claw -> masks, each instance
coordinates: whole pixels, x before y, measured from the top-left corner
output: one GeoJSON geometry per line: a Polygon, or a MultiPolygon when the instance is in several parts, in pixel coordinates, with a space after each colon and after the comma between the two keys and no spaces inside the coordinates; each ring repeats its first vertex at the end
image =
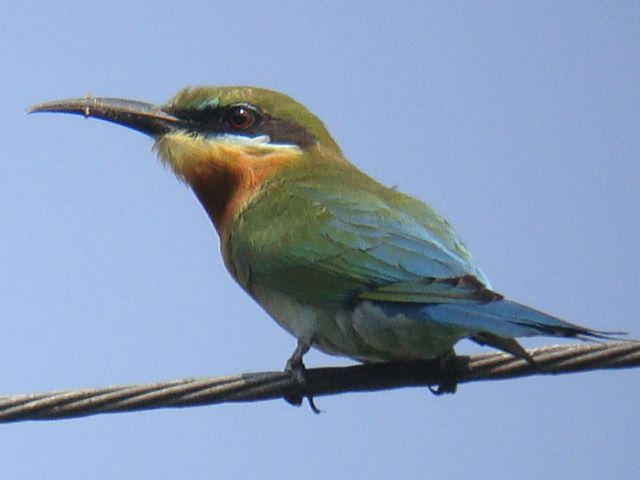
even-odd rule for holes
{"type": "Polygon", "coordinates": [[[446,394],[452,394],[456,392],[457,388],[457,380],[459,372],[457,366],[457,357],[453,351],[448,353],[437,358],[439,365],[439,369],[437,381],[437,385],[433,386],[428,384],[428,388],[432,394],[439,396],[446,394]]]}
{"type": "Polygon", "coordinates": [[[288,394],[284,395],[284,399],[289,403],[295,406],[300,406],[304,398],[306,398],[312,411],[317,414],[322,413],[315,404],[313,397],[305,393],[306,387],[306,368],[303,362],[303,356],[310,348],[312,342],[302,339],[298,339],[298,343],[294,352],[287,362],[285,368],[285,372],[290,374],[295,382],[296,386],[295,390],[288,394]]]}

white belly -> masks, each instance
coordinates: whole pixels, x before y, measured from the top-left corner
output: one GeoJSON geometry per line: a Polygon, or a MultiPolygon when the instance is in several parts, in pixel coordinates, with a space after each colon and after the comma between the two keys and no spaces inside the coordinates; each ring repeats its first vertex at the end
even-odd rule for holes
{"type": "Polygon", "coordinates": [[[258,288],[253,290],[254,297],[263,308],[286,330],[299,339],[310,340],[315,347],[330,354],[346,356],[362,361],[380,361],[430,359],[448,353],[454,345],[463,335],[460,331],[439,326],[417,319],[408,318],[403,315],[388,316],[377,306],[371,302],[363,302],[351,310],[344,307],[322,307],[303,304],[289,296],[279,293],[258,288]]]}

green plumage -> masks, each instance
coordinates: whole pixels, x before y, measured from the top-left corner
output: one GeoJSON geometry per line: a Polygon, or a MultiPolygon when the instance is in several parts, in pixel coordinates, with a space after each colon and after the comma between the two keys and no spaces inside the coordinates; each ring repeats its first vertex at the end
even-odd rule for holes
{"type": "Polygon", "coordinates": [[[168,102],[168,108],[190,112],[218,108],[239,103],[252,104],[260,107],[261,111],[274,118],[304,126],[317,140],[319,145],[337,155],[341,156],[341,149],[331,136],[321,120],[301,104],[295,101],[290,97],[277,91],[247,86],[239,86],[237,87],[188,87],[183,89],[168,102]]]}
{"type": "Polygon", "coordinates": [[[386,188],[351,166],[329,166],[319,169],[312,166],[286,169],[270,180],[239,215],[232,227],[230,238],[230,251],[236,277],[249,291],[253,285],[265,286],[311,304],[344,303],[367,295],[376,300],[405,300],[408,294],[415,301],[429,302],[432,290],[438,301],[453,293],[462,297],[477,293],[479,282],[464,285],[457,289],[451,284],[429,287],[431,279],[451,279],[475,274],[483,281],[484,276],[472,267],[469,254],[446,221],[423,203],[393,189],[386,188]]]}
{"type": "Polygon", "coordinates": [[[491,291],[487,280],[449,224],[425,203],[383,186],[350,165],[320,120],[301,104],[281,93],[253,87],[199,87],[183,89],[165,106],[114,98],[86,98],[49,102],[34,107],[32,111],[64,112],[91,116],[118,123],[153,136],[161,156],[181,177],[188,180],[219,230],[227,266],[236,279],[277,322],[298,338],[298,346],[288,365],[302,367],[302,356],[311,345],[328,352],[367,361],[424,359],[450,354],[456,341],[465,337],[528,358],[515,337],[542,335],[585,338],[609,338],[609,334],[575,325],[505,298],[491,291]]]}

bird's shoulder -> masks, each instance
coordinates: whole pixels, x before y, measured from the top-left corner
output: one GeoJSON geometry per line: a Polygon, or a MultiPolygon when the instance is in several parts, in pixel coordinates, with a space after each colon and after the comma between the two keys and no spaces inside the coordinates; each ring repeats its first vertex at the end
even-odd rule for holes
{"type": "Polygon", "coordinates": [[[298,296],[321,297],[338,297],[342,300],[388,285],[416,281],[427,278],[454,278],[469,275],[484,277],[474,265],[466,248],[447,221],[424,203],[393,188],[386,187],[349,165],[320,170],[309,169],[287,172],[267,183],[239,214],[232,226],[229,241],[229,251],[237,279],[247,287],[250,282],[267,283],[279,289],[288,289],[298,296]]]}

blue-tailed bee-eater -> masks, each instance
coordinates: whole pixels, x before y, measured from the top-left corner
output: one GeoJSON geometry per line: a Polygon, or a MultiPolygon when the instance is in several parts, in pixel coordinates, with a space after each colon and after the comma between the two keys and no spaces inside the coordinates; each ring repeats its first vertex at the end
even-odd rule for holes
{"type": "Polygon", "coordinates": [[[159,156],[193,190],[219,233],[223,261],[232,277],[275,321],[297,339],[297,346],[287,368],[303,372],[302,356],[313,346],[330,354],[346,356],[364,362],[422,360],[448,357],[459,340],[468,338],[530,360],[527,353],[515,339],[530,336],[605,338],[608,334],[573,324],[504,298],[493,289],[450,224],[424,202],[378,183],[348,161],[321,121],[298,102],[278,92],[255,87],[201,87],[183,89],[164,106],[114,98],[83,98],[49,102],[32,107],[33,112],[63,112],[99,118],[135,129],[152,137],[159,156]]]}

